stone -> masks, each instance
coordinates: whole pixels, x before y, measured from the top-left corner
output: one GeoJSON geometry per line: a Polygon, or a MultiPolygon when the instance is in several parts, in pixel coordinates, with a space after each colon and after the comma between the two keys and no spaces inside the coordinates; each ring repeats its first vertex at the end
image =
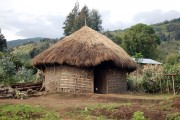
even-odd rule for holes
{"type": "Polygon", "coordinates": [[[15,93],[15,94],[14,98],[19,99],[27,99],[29,97],[27,92],[26,91],[22,91],[22,92],[16,90],[15,93]]]}
{"type": "Polygon", "coordinates": [[[11,94],[4,94],[4,97],[7,98],[13,98],[13,95],[11,94]]]}

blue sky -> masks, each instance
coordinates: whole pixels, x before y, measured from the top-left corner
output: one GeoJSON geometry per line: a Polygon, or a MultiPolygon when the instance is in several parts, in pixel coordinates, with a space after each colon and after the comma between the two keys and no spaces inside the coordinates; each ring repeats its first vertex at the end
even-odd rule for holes
{"type": "MultiPolygon", "coordinates": [[[[59,38],[63,36],[63,23],[67,15],[71,11],[75,4],[76,0],[0,0],[0,28],[2,28],[2,32],[7,40],[11,40],[23,38],[42,37],[55,38],[59,38]]],[[[152,24],[164,21],[165,20],[169,20],[180,17],[180,0],[122,0],[78,0],[81,9],[86,3],[89,9],[97,9],[101,15],[102,21],[103,21],[102,25],[105,30],[109,30],[124,29],[129,27],[138,23],[152,24]]]]}

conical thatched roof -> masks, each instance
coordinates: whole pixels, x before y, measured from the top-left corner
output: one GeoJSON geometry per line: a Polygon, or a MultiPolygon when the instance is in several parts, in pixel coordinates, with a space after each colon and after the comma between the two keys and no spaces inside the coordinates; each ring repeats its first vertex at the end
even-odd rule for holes
{"type": "Polygon", "coordinates": [[[94,30],[86,26],[84,26],[79,30],[61,40],[49,48],[38,55],[32,60],[32,64],[35,66],[39,66],[47,64],[63,64],[74,65],[80,67],[88,67],[95,66],[101,63],[106,61],[110,61],[114,63],[118,67],[126,69],[130,71],[136,69],[136,64],[124,50],[109,39],[105,36],[94,30]]]}

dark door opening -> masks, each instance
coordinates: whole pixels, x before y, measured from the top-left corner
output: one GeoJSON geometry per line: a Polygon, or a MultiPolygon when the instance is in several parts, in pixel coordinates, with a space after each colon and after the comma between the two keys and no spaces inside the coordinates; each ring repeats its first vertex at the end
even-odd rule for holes
{"type": "Polygon", "coordinates": [[[107,85],[106,74],[106,70],[104,66],[103,65],[99,65],[95,67],[94,72],[94,93],[97,93],[102,94],[107,93],[107,85]]]}

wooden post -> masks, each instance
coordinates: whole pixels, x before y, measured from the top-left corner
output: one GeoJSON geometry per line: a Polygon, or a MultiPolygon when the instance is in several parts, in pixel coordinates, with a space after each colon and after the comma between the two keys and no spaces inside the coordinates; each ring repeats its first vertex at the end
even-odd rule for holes
{"type": "Polygon", "coordinates": [[[172,75],[173,87],[173,91],[174,95],[176,95],[175,88],[174,79],[174,75],[172,75]]]}
{"type": "Polygon", "coordinates": [[[160,79],[160,89],[162,95],[162,88],[161,77],[160,79]]]}
{"type": "Polygon", "coordinates": [[[168,78],[167,80],[167,89],[169,95],[169,87],[168,78]]]}
{"type": "MultiPolygon", "coordinates": [[[[171,80],[172,79],[173,90],[174,96],[176,94],[175,87],[175,83],[174,76],[176,76],[176,74],[166,74],[166,75],[169,79],[169,76],[171,80]]],[[[170,90],[169,89],[169,83],[167,78],[167,86],[168,94],[170,90]]]]}

